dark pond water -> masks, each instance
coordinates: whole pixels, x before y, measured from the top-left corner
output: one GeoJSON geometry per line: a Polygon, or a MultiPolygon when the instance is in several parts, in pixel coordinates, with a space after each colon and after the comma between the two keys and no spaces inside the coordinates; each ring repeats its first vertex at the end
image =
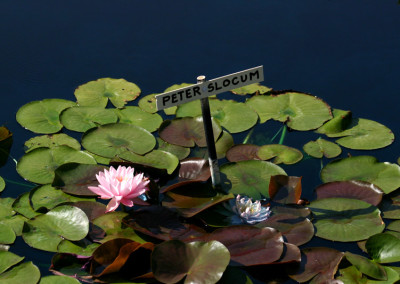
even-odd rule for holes
{"type": "MultiPolygon", "coordinates": [[[[34,135],[19,126],[15,120],[15,114],[19,107],[30,101],[48,98],[61,98],[74,100],[73,90],[81,84],[103,77],[124,78],[139,85],[143,94],[161,92],[170,85],[183,82],[194,82],[197,75],[205,74],[209,79],[264,64],[265,85],[277,90],[292,89],[317,95],[335,108],[353,110],[353,116],[375,120],[391,128],[396,135],[400,135],[399,113],[400,97],[400,5],[394,0],[379,1],[367,0],[344,1],[312,0],[192,1],[183,0],[171,1],[104,0],[88,1],[0,0],[0,108],[0,123],[8,127],[14,134],[14,143],[11,155],[19,160],[23,153],[23,143],[34,135]]],[[[38,265],[47,262],[52,254],[28,250],[20,238],[11,250],[32,260],[38,265]]],[[[318,164],[309,166],[311,173],[303,173],[300,166],[287,172],[293,175],[303,175],[303,187],[311,191],[318,183],[318,164]]],[[[395,141],[391,147],[373,152],[382,161],[395,162],[400,155],[399,142],[395,141]]],[[[0,175],[10,180],[22,181],[15,171],[14,163],[10,160],[6,167],[0,168],[0,175]]],[[[16,197],[27,188],[9,183],[2,196],[16,197]]],[[[287,138],[287,144],[299,147],[299,134],[290,133],[287,138]]],[[[47,266],[43,264],[42,273],[46,273],[47,266]]]]}

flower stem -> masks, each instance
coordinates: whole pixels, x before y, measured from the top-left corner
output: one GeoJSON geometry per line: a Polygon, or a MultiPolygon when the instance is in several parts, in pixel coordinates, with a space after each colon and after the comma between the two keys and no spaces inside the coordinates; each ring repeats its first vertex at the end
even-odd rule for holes
{"type": "Polygon", "coordinates": [[[27,184],[18,182],[3,178],[6,183],[9,183],[23,186],[27,187],[32,188],[35,186],[33,185],[27,184]]]}
{"type": "Polygon", "coordinates": [[[287,126],[285,125],[284,124],[281,136],[278,144],[282,145],[286,135],[287,131],[287,126]]]}
{"type": "Polygon", "coordinates": [[[243,144],[247,144],[249,139],[250,139],[251,136],[254,131],[254,126],[249,132],[243,141],[242,145],[243,144]]]}

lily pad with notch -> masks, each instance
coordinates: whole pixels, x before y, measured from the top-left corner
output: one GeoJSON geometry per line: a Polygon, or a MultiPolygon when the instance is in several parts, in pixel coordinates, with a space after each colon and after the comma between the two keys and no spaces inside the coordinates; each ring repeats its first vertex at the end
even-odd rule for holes
{"type": "Polygon", "coordinates": [[[43,147],[52,148],[63,145],[68,146],[77,150],[81,150],[81,146],[79,142],[74,138],[66,134],[62,133],[58,133],[58,134],[47,135],[37,136],[30,139],[24,143],[25,151],[26,152],[28,152],[37,148],[43,147]]]}
{"type": "Polygon", "coordinates": [[[132,124],[143,128],[149,131],[149,132],[153,132],[157,130],[161,124],[163,120],[161,116],[155,113],[153,114],[147,112],[138,107],[134,106],[128,106],[122,109],[116,111],[119,117],[119,123],[125,123],[132,124]]]}
{"type": "Polygon", "coordinates": [[[303,150],[309,155],[315,158],[320,158],[324,157],[329,158],[333,158],[338,156],[341,154],[342,150],[339,145],[321,138],[318,138],[318,139],[314,141],[310,141],[303,146],[303,150]]]}
{"type": "Polygon", "coordinates": [[[161,139],[162,138],[157,137],[158,148],[156,149],[163,151],[168,152],[174,155],[180,160],[182,160],[186,158],[190,153],[190,148],[185,147],[168,143],[161,139]]]}
{"type": "Polygon", "coordinates": [[[272,162],[276,164],[280,164],[281,163],[291,165],[289,164],[294,164],[298,162],[303,158],[303,154],[298,150],[292,147],[287,146],[278,144],[272,144],[260,146],[257,153],[257,157],[262,160],[268,160],[273,159],[272,162]]]}
{"type": "Polygon", "coordinates": [[[144,97],[139,100],[138,105],[142,110],[147,112],[150,113],[157,113],[156,100],[155,96],[160,94],[158,93],[154,93],[156,94],[151,94],[144,97]]]}

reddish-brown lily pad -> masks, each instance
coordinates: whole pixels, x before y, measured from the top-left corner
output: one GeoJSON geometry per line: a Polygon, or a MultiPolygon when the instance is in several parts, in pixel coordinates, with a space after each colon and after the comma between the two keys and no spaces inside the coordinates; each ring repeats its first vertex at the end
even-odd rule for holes
{"type": "Polygon", "coordinates": [[[286,204],[297,204],[300,199],[302,189],[301,184],[301,177],[288,176],[284,175],[276,175],[271,177],[269,187],[269,195],[272,201],[279,203],[286,204]]]}
{"type": "Polygon", "coordinates": [[[321,185],[316,188],[317,199],[327,198],[332,197],[336,197],[351,198],[365,201],[377,207],[382,200],[383,193],[381,189],[375,185],[367,182],[352,180],[354,181],[345,181],[329,182],[321,185]]]}
{"type": "Polygon", "coordinates": [[[257,155],[258,149],[259,151],[260,146],[249,144],[239,144],[232,147],[228,150],[226,154],[226,158],[231,162],[235,162],[247,160],[260,160],[260,159],[257,155]]]}

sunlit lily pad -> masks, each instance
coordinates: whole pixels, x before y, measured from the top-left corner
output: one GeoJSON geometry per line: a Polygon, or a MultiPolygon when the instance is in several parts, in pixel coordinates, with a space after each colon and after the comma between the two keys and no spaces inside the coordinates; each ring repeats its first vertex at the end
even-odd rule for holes
{"type": "Polygon", "coordinates": [[[59,134],[47,135],[37,136],[32,138],[25,142],[24,147],[25,145],[25,152],[28,152],[37,148],[43,147],[52,148],[63,145],[68,146],[77,150],[81,150],[81,146],[79,142],[74,138],[63,133],[57,133],[59,134]]]}
{"type": "Polygon", "coordinates": [[[224,271],[229,264],[230,256],[228,249],[224,245],[217,241],[203,242],[195,242],[185,243],[175,240],[165,242],[156,246],[152,255],[152,268],[155,278],[164,283],[173,283],[177,282],[186,276],[184,283],[215,283],[221,278],[224,271]]]}
{"type": "Polygon", "coordinates": [[[258,83],[254,83],[254,84],[247,85],[242,87],[231,90],[231,92],[237,95],[254,95],[252,94],[258,95],[262,95],[272,90],[273,89],[262,85],[258,83]]]}
{"type": "Polygon", "coordinates": [[[340,181],[336,182],[331,182],[323,184],[317,187],[315,191],[316,191],[317,199],[335,197],[352,198],[365,201],[375,206],[379,205],[382,199],[383,193],[378,187],[373,184],[367,182],[359,181],[340,181]]]}
{"type": "Polygon", "coordinates": [[[303,146],[303,150],[309,155],[316,158],[321,158],[324,156],[327,158],[332,158],[336,157],[340,155],[342,151],[340,147],[336,144],[327,140],[319,138],[318,140],[308,142],[303,146]]]}
{"type": "Polygon", "coordinates": [[[72,242],[68,240],[62,240],[59,244],[57,248],[58,251],[62,253],[68,253],[75,254],[77,255],[90,257],[94,251],[101,244],[97,243],[91,243],[85,239],[81,241],[72,242]]]}
{"type": "Polygon", "coordinates": [[[41,213],[34,211],[30,203],[30,197],[29,199],[30,192],[26,192],[22,194],[14,201],[12,205],[12,209],[29,219],[36,217],[36,216],[41,215],[41,213]]]}
{"type": "Polygon", "coordinates": [[[377,122],[371,120],[363,119],[359,119],[352,122],[354,126],[342,132],[332,134],[328,134],[329,137],[344,137],[335,141],[340,145],[351,149],[368,150],[382,148],[387,146],[393,143],[394,139],[394,134],[390,129],[383,125],[377,122]]]}
{"type": "Polygon", "coordinates": [[[71,277],[59,275],[52,275],[48,276],[42,277],[39,284],[77,284],[82,283],[78,281],[78,280],[71,277]]]}
{"type": "Polygon", "coordinates": [[[152,114],[142,110],[138,107],[134,106],[128,106],[123,109],[117,111],[119,118],[119,123],[126,123],[135,125],[143,128],[151,132],[156,131],[161,124],[163,120],[161,116],[157,114],[152,114]]]}
{"type": "Polygon", "coordinates": [[[315,129],[321,126],[323,123],[332,118],[330,107],[322,100],[310,95],[294,92],[282,93],[284,94],[265,96],[267,95],[254,96],[247,101],[246,103],[254,109],[258,114],[260,118],[260,122],[262,123],[270,119],[272,119],[284,122],[292,129],[303,131],[315,129]]]}
{"type": "Polygon", "coordinates": [[[262,160],[268,160],[273,159],[272,162],[276,164],[284,163],[285,164],[294,164],[298,162],[303,158],[303,154],[298,150],[294,148],[283,145],[277,144],[269,144],[271,145],[266,145],[262,146],[258,149],[257,156],[262,160]]]}
{"type": "Polygon", "coordinates": [[[218,159],[221,159],[225,157],[227,151],[234,145],[234,141],[232,135],[228,132],[224,130],[223,130],[222,134],[215,144],[217,156],[218,159]]]}
{"type": "Polygon", "coordinates": [[[59,117],[61,112],[65,109],[76,105],[76,103],[67,100],[59,99],[46,99],[39,101],[34,101],[26,104],[19,109],[16,115],[16,119],[21,125],[27,129],[36,133],[40,133],[47,134],[55,133],[63,128],[59,117]]]}
{"type": "Polygon", "coordinates": [[[85,213],[81,209],[67,205],[63,205],[53,209],[46,214],[38,216],[34,219],[27,221],[22,236],[25,242],[29,245],[35,248],[48,251],[56,252],[58,244],[65,239],[76,241],[83,239],[87,235],[89,228],[89,221],[85,213]]]}
{"type": "Polygon", "coordinates": [[[327,135],[341,132],[348,128],[348,127],[352,121],[352,115],[351,111],[340,110],[338,109],[334,109],[332,110],[333,116],[334,117],[316,130],[317,133],[326,134],[328,134],[327,135]]]}
{"type": "Polygon", "coordinates": [[[168,143],[161,139],[162,138],[157,137],[158,146],[158,150],[168,152],[174,155],[180,160],[185,159],[190,153],[190,148],[185,147],[168,143]]]}
{"type": "Polygon", "coordinates": [[[154,97],[160,93],[154,93],[156,94],[151,94],[144,97],[139,100],[138,105],[142,110],[147,112],[150,113],[156,113],[157,111],[156,102],[156,98],[154,97]]]}
{"type": "Polygon", "coordinates": [[[360,200],[344,198],[326,198],[313,201],[309,206],[313,213],[315,218],[316,236],[330,240],[346,242],[357,241],[366,239],[375,234],[382,232],[385,227],[385,225],[380,216],[380,211],[374,206],[366,202],[360,200]]]}
{"type": "MultiPolygon", "coordinates": [[[[243,103],[236,102],[231,100],[226,100],[210,99],[209,101],[211,114],[213,118],[219,122],[221,126],[225,128],[231,133],[236,133],[244,131],[249,129],[255,125],[258,119],[257,114],[253,110],[243,103]]],[[[179,106],[176,113],[176,117],[195,117],[201,115],[201,108],[200,101],[196,100],[179,106]]]]}
{"type": "Polygon", "coordinates": [[[399,262],[400,260],[400,239],[390,234],[381,233],[372,236],[368,239],[365,245],[368,253],[372,259],[380,263],[384,263],[399,262]]]}
{"type": "Polygon", "coordinates": [[[16,237],[15,233],[11,227],[5,224],[0,223],[0,244],[11,244],[15,242],[16,237]]]}
{"type": "Polygon", "coordinates": [[[179,161],[177,157],[171,153],[159,150],[154,150],[143,156],[130,152],[124,152],[118,155],[122,159],[131,162],[135,164],[139,164],[156,168],[161,169],[166,169],[169,175],[175,170],[179,163],[179,161]]]}
{"type": "Polygon", "coordinates": [[[385,162],[386,163],[379,163],[375,157],[369,156],[354,156],[352,157],[336,160],[331,162],[324,167],[321,172],[321,178],[323,182],[354,180],[360,180],[375,184],[377,186],[386,194],[390,193],[400,187],[400,169],[399,165],[385,162]]]}
{"type": "Polygon", "coordinates": [[[20,236],[22,234],[22,230],[24,225],[24,223],[27,219],[27,218],[21,215],[18,214],[1,220],[0,218],[0,224],[3,224],[9,226],[14,232],[16,236],[20,236]]]}
{"type": "Polygon", "coordinates": [[[24,178],[35,183],[42,184],[51,183],[54,178],[54,171],[61,165],[68,163],[97,164],[93,157],[81,151],[65,146],[59,146],[52,148],[38,148],[27,153],[21,158],[16,167],[18,173],[24,178]]]}
{"type": "Polygon", "coordinates": [[[116,123],[114,124],[108,124],[94,128],[85,133],[82,138],[82,145],[89,151],[104,157],[111,158],[122,153],[129,151],[142,155],[152,150],[156,143],[154,136],[146,130],[140,127],[131,124],[121,123],[116,123]]]}
{"type": "Polygon", "coordinates": [[[7,270],[9,268],[19,263],[20,262],[25,258],[23,257],[21,257],[11,252],[5,251],[0,251],[0,274],[7,270]]]}
{"type": "Polygon", "coordinates": [[[243,161],[232,163],[228,163],[221,166],[220,170],[223,175],[222,179],[224,188],[230,193],[244,195],[250,197],[256,200],[263,198],[269,197],[268,189],[271,176],[280,174],[281,175],[286,175],[286,172],[278,166],[272,163],[264,161],[251,160],[249,161],[243,161]]]}
{"type": "Polygon", "coordinates": [[[363,256],[351,253],[346,251],[345,255],[346,259],[353,265],[361,272],[364,274],[376,279],[381,280],[387,280],[387,275],[385,270],[383,266],[363,256]]]}
{"type": "Polygon", "coordinates": [[[71,107],[63,111],[60,116],[61,123],[68,129],[74,131],[80,132],[84,132],[94,127],[105,124],[117,122],[118,118],[116,112],[112,109],[105,109],[101,107],[93,107],[78,106],[74,107],[71,107]]]}
{"type": "Polygon", "coordinates": [[[15,199],[9,197],[7,198],[0,198],[0,220],[4,218],[7,218],[12,216],[17,212],[13,211],[13,210],[12,206],[15,201],[15,199]]]}
{"type": "Polygon", "coordinates": [[[39,210],[41,208],[51,209],[61,204],[69,202],[86,201],[90,200],[95,201],[94,199],[82,198],[70,195],[65,193],[61,190],[55,188],[48,184],[46,185],[40,186],[32,190],[30,194],[30,198],[32,207],[35,211],[39,210]]]}
{"type": "Polygon", "coordinates": [[[226,155],[227,159],[231,162],[235,162],[249,160],[260,160],[260,159],[257,155],[260,146],[256,145],[248,144],[238,144],[233,146],[227,151],[226,155]]]}
{"type": "MultiPolygon", "coordinates": [[[[194,147],[196,144],[200,147],[204,147],[207,145],[206,142],[205,132],[202,117],[185,117],[172,120],[168,120],[164,121],[160,127],[159,132],[159,136],[165,141],[171,144],[179,145],[185,147],[194,147]]],[[[221,127],[213,121],[212,125],[213,127],[214,139],[216,142],[222,131],[221,127]]]]}
{"type": "Polygon", "coordinates": [[[0,281],[1,283],[10,284],[24,283],[25,284],[37,284],[40,278],[40,272],[37,266],[36,266],[31,262],[26,262],[12,268],[12,269],[7,271],[2,274],[0,274],[0,281]]]}
{"type": "Polygon", "coordinates": [[[106,107],[109,98],[114,106],[118,108],[122,108],[127,102],[136,99],[139,95],[141,91],[139,87],[135,84],[127,81],[124,79],[101,78],[95,81],[91,81],[78,87],[75,91],[75,96],[80,106],[93,106],[106,107]]]}
{"type": "Polygon", "coordinates": [[[313,247],[311,248],[306,248],[301,251],[303,255],[299,270],[296,274],[290,275],[291,278],[301,283],[311,280],[314,276],[313,283],[330,283],[328,282],[320,282],[315,278],[325,279],[325,281],[333,279],[336,272],[339,264],[343,256],[343,253],[334,249],[325,247],[313,247]]]}
{"type": "Polygon", "coordinates": [[[400,219],[400,191],[395,191],[390,194],[385,196],[384,195],[383,201],[381,205],[381,209],[383,213],[383,217],[385,218],[392,219],[400,219]]]}
{"type": "MultiPolygon", "coordinates": [[[[171,86],[166,89],[165,89],[163,93],[169,92],[175,90],[186,87],[193,85],[193,84],[186,83],[183,83],[179,84],[175,84],[171,86]]],[[[164,109],[165,114],[170,115],[175,115],[177,108],[177,106],[175,106],[168,108],[164,109]]]]}
{"type": "Polygon", "coordinates": [[[6,184],[3,178],[1,176],[0,179],[0,192],[2,192],[5,188],[6,184]]]}

